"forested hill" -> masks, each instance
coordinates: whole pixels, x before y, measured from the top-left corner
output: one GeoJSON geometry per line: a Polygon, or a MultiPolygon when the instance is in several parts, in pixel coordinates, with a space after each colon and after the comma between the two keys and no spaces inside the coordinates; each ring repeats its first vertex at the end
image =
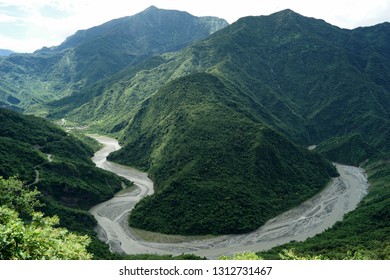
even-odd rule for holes
{"type": "MultiPolygon", "coordinates": [[[[246,231],[263,222],[268,217],[279,212],[278,207],[288,201],[293,207],[295,192],[300,198],[312,192],[309,187],[319,167],[323,172],[328,169],[318,159],[309,161],[310,154],[303,152],[298,158],[309,163],[303,168],[289,153],[297,154],[290,141],[303,145],[315,144],[331,138],[344,136],[351,140],[354,134],[361,135],[359,146],[364,149],[358,163],[375,153],[389,150],[390,131],[388,107],[390,103],[389,84],[389,24],[352,30],[340,29],[321,20],[304,17],[290,10],[286,10],[267,16],[247,17],[176,53],[163,54],[147,61],[139,71],[125,69],[113,79],[75,95],[71,103],[57,103],[52,105],[78,104],[67,115],[70,119],[97,125],[103,131],[120,135],[124,149],[113,156],[115,160],[144,168],[150,172],[156,181],[157,194],[146,199],[135,208],[131,220],[132,225],[158,231],[190,233],[197,228],[199,233],[246,231]],[[213,192],[227,196],[211,196],[201,202],[197,199],[213,192]],[[187,211],[181,216],[173,209],[181,209],[182,205],[187,211]],[[283,195],[277,192],[278,188],[292,191],[283,195]],[[175,222],[174,217],[183,217],[185,223],[175,222]],[[289,184],[288,179],[298,175],[296,182],[289,184]],[[227,217],[216,222],[216,217],[227,217]],[[242,130],[230,130],[238,126],[242,130]],[[276,202],[282,196],[284,201],[276,202]]],[[[326,172],[318,177],[325,182],[333,172],[326,172]]],[[[318,190],[320,181],[312,185],[318,190]]],[[[346,154],[354,149],[343,149],[346,154]]],[[[344,159],[355,159],[350,154],[344,159]]]]}
{"type": "Polygon", "coordinates": [[[0,176],[4,178],[16,177],[25,182],[25,186],[36,187],[44,195],[41,199],[45,204],[43,211],[48,215],[56,215],[60,217],[61,225],[78,232],[87,233],[94,236],[93,229],[96,223],[88,211],[92,206],[110,198],[122,188],[122,183],[131,184],[127,181],[96,167],[91,160],[94,151],[82,141],[47,121],[37,117],[24,115],[0,108],[0,176]]]}
{"type": "MultiPolygon", "coordinates": [[[[114,21],[90,30],[78,32],[57,48],[40,50],[32,55],[14,55],[0,59],[0,100],[5,106],[28,107],[51,118],[62,118],[87,125],[92,129],[118,137],[123,148],[111,156],[113,160],[147,170],[155,182],[156,193],[139,203],[132,213],[129,221],[132,226],[160,232],[192,234],[248,232],[279,213],[298,204],[321,189],[336,171],[327,159],[355,165],[365,163],[375,186],[365,201],[370,210],[363,220],[369,225],[364,232],[377,228],[374,247],[385,236],[389,205],[386,191],[390,145],[390,23],[350,30],[342,29],[317,19],[302,16],[288,9],[268,16],[245,17],[230,25],[216,18],[194,18],[186,13],[160,10],[152,7],[137,15],[114,21]],[[116,31],[114,27],[131,21],[136,30],[116,31]],[[168,18],[176,22],[174,31],[169,32],[168,18]],[[203,25],[205,32],[198,36],[194,28],[203,25]],[[41,106],[41,102],[55,99],[61,95],[66,97],[41,106]],[[318,150],[309,151],[304,147],[317,144],[318,150]]],[[[48,152],[44,146],[34,147],[32,158],[37,159],[26,170],[34,175],[34,170],[54,165],[46,159],[48,152]]],[[[48,195],[50,199],[68,188],[60,187],[48,195]]],[[[79,157],[78,164],[90,165],[79,157]]],[[[354,231],[354,236],[359,236],[360,227],[354,231]]],[[[72,152],[83,154],[84,148],[72,152]]],[[[355,227],[359,217],[352,218],[355,227]]],[[[20,150],[32,150],[22,145],[20,150]]],[[[60,203],[74,203],[72,199],[60,203]]]]}
{"type": "Polygon", "coordinates": [[[295,145],[280,134],[263,124],[258,117],[246,111],[240,104],[232,103],[232,99],[239,98],[240,93],[231,85],[210,74],[194,74],[170,82],[144,103],[125,132],[126,144],[119,152],[113,155],[111,159],[147,170],[155,182],[156,194],[141,201],[132,212],[130,220],[132,226],[173,234],[212,234],[248,232],[257,228],[270,218],[300,203],[320,190],[336,172],[333,166],[320,156],[295,145]]]}
{"type": "Polygon", "coordinates": [[[241,96],[234,101],[242,104],[265,122],[295,141],[304,145],[315,144],[332,137],[337,137],[357,133],[362,135],[363,141],[378,148],[387,150],[390,137],[389,125],[390,85],[389,55],[390,51],[390,24],[386,23],[375,26],[352,30],[340,29],[321,20],[304,17],[289,10],[285,10],[268,16],[242,18],[233,24],[215,33],[208,38],[189,47],[175,54],[166,54],[148,61],[136,72],[132,69],[124,71],[113,79],[88,89],[64,102],[53,104],[54,111],[70,104],[68,117],[78,121],[86,121],[90,124],[96,123],[107,132],[116,133],[125,127],[135,113],[140,102],[153,94],[164,84],[177,78],[200,72],[210,73],[231,82],[242,92],[241,96]]]}
{"type": "Polygon", "coordinates": [[[23,109],[75,93],[86,86],[108,76],[112,75],[126,66],[133,66],[155,54],[178,50],[196,40],[202,39],[228,24],[225,20],[211,17],[196,17],[184,12],[158,9],[153,6],[135,15],[114,20],[90,29],[78,31],[58,47],[43,48],[31,54],[15,54],[0,61],[0,100],[4,105],[13,106],[23,109]]]}

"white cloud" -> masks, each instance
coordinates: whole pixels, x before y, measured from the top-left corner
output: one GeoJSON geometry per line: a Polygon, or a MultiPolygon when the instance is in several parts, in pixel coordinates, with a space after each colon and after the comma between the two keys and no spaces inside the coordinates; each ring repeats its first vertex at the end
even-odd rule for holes
{"type": "Polygon", "coordinates": [[[300,0],[302,1],[293,1],[291,6],[295,11],[304,15],[323,19],[332,24],[345,28],[354,28],[360,26],[371,25],[385,21],[390,19],[390,0],[360,1],[353,0],[321,1],[300,0]]]}
{"type": "Polygon", "coordinates": [[[50,46],[60,44],[64,39],[77,31],[101,24],[112,19],[135,14],[152,5],[165,9],[173,9],[187,11],[196,16],[218,16],[227,20],[231,23],[244,16],[251,15],[267,15],[284,9],[289,8],[303,15],[323,19],[330,23],[341,27],[350,28],[375,24],[381,22],[390,20],[390,0],[361,1],[355,0],[326,0],[322,1],[304,0],[235,0],[229,1],[223,0],[211,0],[207,2],[190,0],[0,0],[0,48],[7,47],[18,51],[23,48],[27,51],[32,51],[45,45],[50,46]],[[19,34],[23,35],[19,41],[8,38],[13,29],[19,28],[12,38],[14,38],[19,34]]]}
{"type": "Polygon", "coordinates": [[[7,49],[22,53],[25,52],[33,52],[33,51],[41,48],[44,46],[50,46],[52,45],[51,40],[48,40],[40,38],[30,38],[16,39],[0,35],[0,41],[1,43],[0,48],[3,49],[7,49]]]}
{"type": "Polygon", "coordinates": [[[20,19],[17,17],[11,16],[4,14],[0,14],[0,23],[6,23],[13,24],[19,21],[20,19]]]}

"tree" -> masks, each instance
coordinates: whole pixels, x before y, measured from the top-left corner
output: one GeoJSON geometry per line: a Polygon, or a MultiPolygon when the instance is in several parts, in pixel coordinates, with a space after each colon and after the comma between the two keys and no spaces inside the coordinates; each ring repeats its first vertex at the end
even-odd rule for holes
{"type": "Polygon", "coordinates": [[[40,193],[37,189],[32,190],[22,184],[24,183],[14,177],[9,178],[7,180],[0,176],[0,205],[5,206],[14,210],[24,216],[30,216],[34,211],[34,209],[42,205],[38,198],[40,193]]]}
{"type": "Polygon", "coordinates": [[[41,205],[37,197],[40,193],[36,190],[30,190],[23,186],[23,183],[15,178],[11,178],[7,180],[0,177],[0,217],[0,259],[6,260],[29,259],[55,259],[60,260],[91,259],[92,255],[88,252],[86,248],[91,241],[87,235],[81,236],[70,232],[65,228],[54,227],[59,224],[59,219],[57,216],[51,217],[45,217],[43,213],[39,212],[35,212],[34,207],[41,205]],[[29,217],[22,219],[19,215],[19,211],[29,217]]]}
{"type": "MultiPolygon", "coordinates": [[[[309,254],[301,255],[297,254],[294,250],[295,249],[283,249],[281,253],[279,255],[282,260],[328,260],[330,259],[322,255],[307,255],[309,254]]],[[[362,260],[373,259],[369,256],[369,252],[367,252],[363,250],[358,250],[354,252],[348,251],[343,259],[344,260],[362,260]]]]}
{"type": "Polygon", "coordinates": [[[244,252],[242,253],[238,253],[233,256],[233,257],[226,256],[222,256],[218,259],[223,260],[261,260],[263,259],[255,254],[257,253],[251,252],[244,252]]]}

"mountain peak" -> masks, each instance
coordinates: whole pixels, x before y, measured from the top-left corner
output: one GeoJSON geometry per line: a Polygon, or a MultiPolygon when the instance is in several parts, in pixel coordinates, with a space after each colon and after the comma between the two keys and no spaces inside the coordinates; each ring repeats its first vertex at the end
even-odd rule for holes
{"type": "Polygon", "coordinates": [[[145,9],[145,11],[150,10],[158,10],[158,8],[156,6],[152,5],[151,6],[145,9]]]}
{"type": "Polygon", "coordinates": [[[151,5],[151,6],[147,8],[142,12],[154,12],[159,10],[159,8],[155,7],[157,6],[151,5]]]}
{"type": "Polygon", "coordinates": [[[288,19],[299,17],[303,17],[303,16],[290,9],[285,9],[278,12],[276,12],[270,15],[271,17],[274,16],[275,16],[281,19],[290,18],[288,19]]]}
{"type": "Polygon", "coordinates": [[[273,14],[279,14],[283,15],[284,13],[284,15],[297,14],[297,13],[290,9],[286,9],[279,11],[273,14]]]}

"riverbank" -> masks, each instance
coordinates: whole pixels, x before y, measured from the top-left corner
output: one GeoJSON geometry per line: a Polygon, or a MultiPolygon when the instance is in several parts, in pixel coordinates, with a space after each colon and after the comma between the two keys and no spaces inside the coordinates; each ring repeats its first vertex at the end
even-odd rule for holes
{"type": "Polygon", "coordinates": [[[90,211],[99,224],[100,234],[110,246],[111,250],[115,252],[122,252],[128,254],[169,254],[176,255],[184,253],[189,253],[213,259],[221,255],[231,255],[235,253],[246,251],[262,251],[294,240],[301,241],[320,233],[342,219],[344,214],[355,209],[359,201],[366,195],[368,186],[367,178],[363,169],[344,165],[336,165],[340,177],[334,178],[322,192],[298,206],[270,220],[256,231],[247,234],[218,236],[213,238],[175,243],[147,242],[134,235],[127,225],[127,217],[137,202],[145,196],[153,194],[153,182],[148,178],[146,173],[124,166],[107,161],[108,154],[120,148],[116,140],[108,137],[94,136],[104,147],[96,153],[92,159],[98,167],[105,169],[134,182],[135,190],[115,197],[94,207],[90,211]]]}

